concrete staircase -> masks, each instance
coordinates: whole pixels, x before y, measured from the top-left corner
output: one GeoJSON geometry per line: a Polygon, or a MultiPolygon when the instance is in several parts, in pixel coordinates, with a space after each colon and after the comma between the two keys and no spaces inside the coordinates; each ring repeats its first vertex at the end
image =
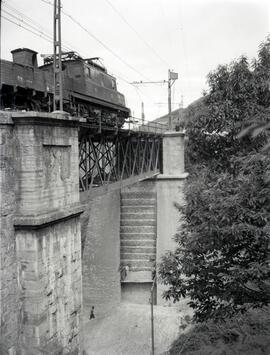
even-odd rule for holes
{"type": "Polygon", "coordinates": [[[121,265],[129,265],[129,271],[126,278],[123,282],[152,282],[152,271],[156,257],[156,194],[153,192],[122,192],[121,197],[121,223],[120,227],[121,249],[121,265]]]}

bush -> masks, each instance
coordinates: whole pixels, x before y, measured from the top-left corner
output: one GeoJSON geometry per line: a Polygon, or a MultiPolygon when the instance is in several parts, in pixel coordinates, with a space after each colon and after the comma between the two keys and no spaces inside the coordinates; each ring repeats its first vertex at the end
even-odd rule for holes
{"type": "Polygon", "coordinates": [[[269,176],[270,158],[262,149],[267,140],[267,134],[263,130],[254,136],[246,136],[240,140],[236,136],[254,119],[264,121],[269,110],[270,98],[268,86],[269,74],[270,44],[269,38],[260,48],[258,58],[251,66],[244,56],[229,65],[220,66],[208,76],[209,90],[199,102],[200,109],[192,108],[193,113],[187,121],[187,130],[189,138],[187,149],[190,173],[186,189],[186,207],[178,207],[184,221],[176,237],[178,246],[175,252],[169,253],[164,257],[159,269],[159,273],[165,284],[169,286],[163,297],[177,301],[182,297],[191,297],[190,305],[195,309],[195,320],[202,321],[211,318],[219,319],[245,311],[251,307],[261,307],[270,303],[270,274],[269,251],[270,219],[270,182],[269,176]]]}

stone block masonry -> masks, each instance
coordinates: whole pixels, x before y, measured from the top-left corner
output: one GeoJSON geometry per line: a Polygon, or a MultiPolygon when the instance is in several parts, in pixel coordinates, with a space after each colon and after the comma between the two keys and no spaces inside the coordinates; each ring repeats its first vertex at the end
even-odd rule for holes
{"type": "Polygon", "coordinates": [[[43,117],[33,116],[26,119],[23,115],[14,114],[13,119],[15,122],[15,133],[19,143],[17,161],[17,188],[18,192],[17,209],[17,213],[21,215],[40,215],[55,210],[65,210],[67,205],[72,205],[78,203],[79,199],[78,160],[78,147],[77,128],[72,127],[72,121],[68,121],[58,120],[52,121],[50,117],[43,117]]]}
{"type": "Polygon", "coordinates": [[[7,343],[10,354],[16,350],[24,355],[55,354],[63,348],[65,352],[80,353],[80,319],[82,304],[81,265],[81,231],[79,215],[82,211],[79,200],[78,151],[78,131],[77,122],[66,115],[37,113],[12,113],[9,126],[3,124],[5,135],[10,135],[6,140],[11,146],[7,149],[1,150],[6,166],[1,171],[1,217],[6,217],[1,221],[4,229],[1,235],[1,247],[9,239],[9,246],[4,247],[5,251],[10,250],[9,267],[1,259],[1,266],[6,265],[1,274],[1,295],[10,297],[1,297],[1,320],[6,318],[4,310],[7,308],[10,319],[6,329],[1,327],[2,334],[12,334],[14,346],[11,342],[7,343]],[[14,282],[11,288],[4,278],[7,273],[6,279],[14,282]]]}
{"type": "Polygon", "coordinates": [[[0,311],[1,315],[0,344],[3,352],[15,353],[18,341],[19,331],[19,324],[18,319],[20,304],[18,292],[17,277],[16,242],[13,223],[16,210],[15,181],[16,183],[14,160],[16,149],[16,140],[13,129],[13,122],[10,114],[0,114],[0,311]]]}
{"type": "Polygon", "coordinates": [[[57,344],[68,350],[79,349],[80,336],[79,335],[81,306],[81,254],[79,217],[75,217],[62,222],[55,223],[43,228],[31,231],[27,230],[16,230],[16,237],[18,268],[18,280],[22,302],[21,313],[21,337],[22,349],[27,354],[36,354],[42,348],[46,349],[49,344],[57,344]]]}

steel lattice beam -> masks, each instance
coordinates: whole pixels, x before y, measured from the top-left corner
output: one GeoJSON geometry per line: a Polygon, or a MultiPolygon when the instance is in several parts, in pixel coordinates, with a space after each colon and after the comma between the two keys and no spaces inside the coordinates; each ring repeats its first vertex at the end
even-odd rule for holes
{"type": "Polygon", "coordinates": [[[80,190],[83,191],[89,190],[93,187],[97,187],[110,184],[116,182],[135,177],[145,176],[154,175],[158,173],[160,169],[161,145],[162,134],[150,134],[146,132],[141,132],[123,131],[119,130],[113,133],[104,131],[102,133],[98,132],[94,132],[84,127],[81,127],[79,137],[79,153],[80,161],[79,165],[80,179],[80,190]]]}

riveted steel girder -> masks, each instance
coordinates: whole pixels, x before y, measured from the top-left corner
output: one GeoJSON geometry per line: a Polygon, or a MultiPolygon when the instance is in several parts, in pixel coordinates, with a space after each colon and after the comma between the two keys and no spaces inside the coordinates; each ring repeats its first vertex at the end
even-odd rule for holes
{"type": "Polygon", "coordinates": [[[161,155],[162,135],[153,133],[122,130],[117,130],[113,132],[108,130],[98,131],[85,127],[80,127],[79,138],[79,153],[80,191],[86,191],[92,188],[110,184],[134,177],[138,177],[138,180],[147,173],[147,176],[155,175],[159,173],[160,169],[161,155]]]}

